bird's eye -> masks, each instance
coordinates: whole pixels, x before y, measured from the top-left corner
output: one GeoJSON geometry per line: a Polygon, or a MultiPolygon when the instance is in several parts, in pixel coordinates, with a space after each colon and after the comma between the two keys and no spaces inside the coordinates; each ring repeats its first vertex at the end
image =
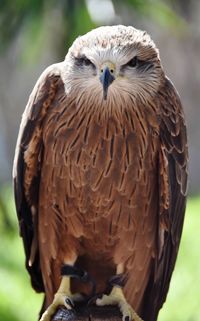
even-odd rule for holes
{"type": "Polygon", "coordinates": [[[132,67],[132,68],[136,67],[138,63],[138,59],[136,55],[135,57],[130,60],[127,64],[127,66],[132,67]]]}
{"type": "Polygon", "coordinates": [[[82,60],[82,64],[86,65],[87,66],[91,65],[93,63],[87,58],[83,58],[82,60]]]}
{"type": "Polygon", "coordinates": [[[83,65],[87,66],[91,66],[89,65],[93,66],[93,63],[85,56],[79,56],[81,57],[76,57],[76,62],[79,66],[83,66],[83,65]]]}

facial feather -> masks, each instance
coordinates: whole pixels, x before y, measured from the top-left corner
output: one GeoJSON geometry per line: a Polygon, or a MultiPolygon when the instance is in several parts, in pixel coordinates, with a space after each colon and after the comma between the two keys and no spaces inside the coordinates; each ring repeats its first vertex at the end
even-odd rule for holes
{"type": "Polygon", "coordinates": [[[160,62],[158,50],[148,34],[146,32],[138,30],[132,27],[119,26],[111,27],[107,26],[98,28],[76,39],[69,51],[65,59],[66,67],[64,77],[66,92],[76,97],[79,102],[82,96],[87,103],[101,109],[108,108],[112,103],[120,108],[125,102],[131,101],[131,105],[139,101],[145,104],[155,96],[163,82],[164,74],[160,62]],[[115,67],[114,75],[115,79],[109,87],[108,92],[108,97],[107,102],[103,101],[103,95],[102,86],[99,80],[101,72],[101,66],[106,62],[111,62],[115,67]],[[139,63],[134,67],[129,66],[129,61],[135,57],[139,63]],[[84,63],[83,56],[87,63],[84,63]],[[83,63],[77,63],[78,60],[83,63]]]}

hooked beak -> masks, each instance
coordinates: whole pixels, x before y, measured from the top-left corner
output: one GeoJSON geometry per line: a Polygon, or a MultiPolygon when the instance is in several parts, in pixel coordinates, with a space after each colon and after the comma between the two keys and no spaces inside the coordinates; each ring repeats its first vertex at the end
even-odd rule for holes
{"type": "Polygon", "coordinates": [[[103,86],[103,97],[105,101],[107,98],[108,89],[109,85],[113,82],[115,78],[112,73],[113,73],[114,69],[107,65],[106,65],[102,68],[101,69],[100,83],[101,82],[103,86]]]}

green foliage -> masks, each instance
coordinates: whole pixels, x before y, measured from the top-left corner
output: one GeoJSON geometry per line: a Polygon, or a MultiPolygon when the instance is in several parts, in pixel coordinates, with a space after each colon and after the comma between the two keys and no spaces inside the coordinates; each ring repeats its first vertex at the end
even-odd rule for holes
{"type": "Polygon", "coordinates": [[[7,186],[0,187],[0,231],[2,231],[6,230],[7,233],[13,233],[16,229],[16,217],[14,218],[12,214],[14,211],[14,206],[13,202],[10,202],[10,199],[12,194],[11,189],[11,185],[7,186]]]}
{"type": "Polygon", "coordinates": [[[169,29],[173,30],[174,33],[177,33],[183,30],[186,26],[186,24],[184,20],[172,9],[170,5],[170,1],[154,0],[145,0],[147,1],[139,0],[126,0],[126,2],[129,6],[133,8],[142,16],[144,16],[151,19],[157,23],[159,25],[169,29]]]}
{"type": "Polygon", "coordinates": [[[11,235],[5,235],[1,235],[0,252],[0,282],[1,286],[0,291],[0,320],[9,321],[23,321],[27,320],[29,321],[33,321],[37,320],[38,307],[40,306],[41,296],[34,294],[33,290],[31,289],[29,279],[24,267],[24,258],[21,241],[17,234],[11,235]],[[24,317],[28,315],[28,318],[24,317]]]}
{"type": "MultiPolygon", "coordinates": [[[[200,256],[199,252],[200,236],[199,232],[200,228],[200,218],[199,214],[200,206],[200,198],[191,198],[188,202],[186,217],[181,245],[177,263],[172,279],[167,301],[160,313],[158,321],[200,321],[199,292],[200,277],[199,273],[200,269],[200,256]]],[[[42,295],[36,294],[32,289],[30,284],[29,277],[24,265],[25,259],[21,240],[16,230],[13,232],[7,233],[4,226],[0,226],[1,239],[0,246],[0,320],[9,321],[36,321],[42,302],[42,295]]],[[[10,189],[6,189],[5,199],[7,203],[9,211],[9,215],[12,215],[12,220],[16,223],[12,193],[10,193],[10,189]]]]}
{"type": "Polygon", "coordinates": [[[39,311],[39,307],[41,303],[41,295],[35,294],[30,285],[29,278],[24,266],[24,256],[21,241],[17,234],[7,236],[6,233],[3,235],[1,235],[0,252],[0,282],[1,286],[0,291],[0,320],[9,321],[37,321],[37,315],[39,311]]]}
{"type": "MultiPolygon", "coordinates": [[[[33,56],[37,57],[43,47],[48,36],[44,33],[45,27],[48,19],[51,19],[51,13],[57,10],[60,14],[60,21],[56,20],[55,25],[61,23],[62,27],[59,33],[60,45],[56,45],[58,55],[63,58],[66,53],[66,49],[79,34],[83,34],[96,26],[88,12],[87,6],[87,2],[82,0],[28,0],[30,1],[22,0],[0,0],[0,51],[4,51],[7,47],[16,37],[22,31],[27,41],[23,46],[28,53],[27,55],[31,61],[33,56]]],[[[170,1],[154,0],[124,0],[122,4],[130,7],[130,11],[132,10],[136,11],[139,16],[144,16],[154,21],[159,25],[172,30],[175,33],[179,32],[184,29],[186,24],[183,19],[174,12],[170,5],[170,1]]],[[[122,3],[118,0],[112,0],[115,7],[122,3]]]]}
{"type": "Polygon", "coordinates": [[[161,311],[159,321],[200,321],[199,289],[200,279],[200,251],[199,253],[200,236],[199,232],[200,228],[200,217],[199,213],[200,209],[200,198],[191,198],[188,202],[181,244],[177,262],[166,303],[161,311]]]}
{"type": "MultiPolygon", "coordinates": [[[[4,198],[7,210],[11,224],[15,224],[15,229],[5,229],[6,226],[0,225],[0,236],[1,234],[0,248],[0,320],[9,321],[36,321],[39,310],[42,300],[42,295],[35,294],[31,287],[27,271],[26,273],[24,262],[25,262],[24,253],[21,240],[18,234],[17,221],[15,213],[12,193],[9,187],[5,189],[4,198]]],[[[0,213],[0,217],[2,217],[2,213],[0,213]]]]}
{"type": "Polygon", "coordinates": [[[40,15],[41,15],[43,11],[43,7],[45,0],[28,0],[30,1],[23,0],[14,0],[16,1],[8,0],[0,0],[0,25],[1,45],[0,49],[4,49],[15,37],[26,20],[32,21],[37,20],[40,15]]]}

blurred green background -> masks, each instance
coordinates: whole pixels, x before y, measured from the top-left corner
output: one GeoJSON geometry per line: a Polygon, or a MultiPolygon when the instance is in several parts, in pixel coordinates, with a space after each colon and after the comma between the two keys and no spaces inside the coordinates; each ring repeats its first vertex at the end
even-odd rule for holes
{"type": "Polygon", "coordinates": [[[189,196],[181,245],[177,263],[173,276],[167,301],[160,313],[158,321],[200,321],[200,253],[199,249],[200,239],[200,215],[200,144],[200,128],[199,124],[200,114],[199,102],[200,74],[200,26],[199,22],[200,10],[200,1],[192,0],[145,0],[100,0],[0,0],[0,149],[0,321],[36,321],[42,300],[42,295],[37,294],[32,290],[27,273],[24,266],[24,254],[21,240],[18,235],[18,228],[14,205],[11,181],[11,169],[19,123],[29,95],[38,77],[45,67],[51,64],[63,59],[71,43],[78,35],[83,34],[96,26],[118,24],[132,25],[141,29],[147,30],[155,41],[160,51],[162,63],[167,74],[175,84],[180,94],[184,106],[188,127],[190,159],[189,178],[189,196]]]}

